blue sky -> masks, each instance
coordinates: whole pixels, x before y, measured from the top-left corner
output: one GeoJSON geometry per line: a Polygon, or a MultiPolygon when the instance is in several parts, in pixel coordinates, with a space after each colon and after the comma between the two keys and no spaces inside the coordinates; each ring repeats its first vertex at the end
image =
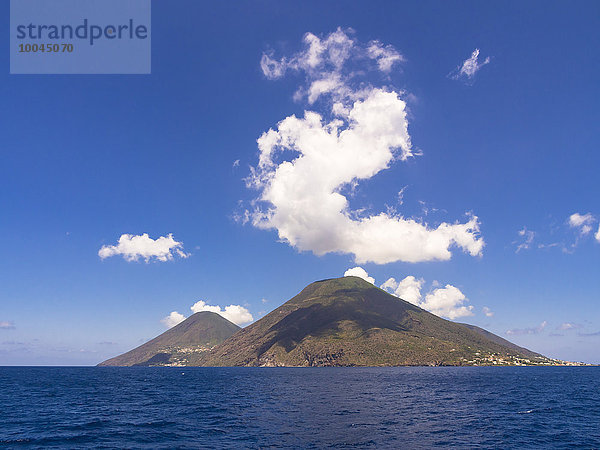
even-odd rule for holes
{"type": "MultiPolygon", "coordinates": [[[[0,364],[94,364],[131,348],[167,329],[161,320],[173,311],[188,316],[192,305],[244,308],[255,320],[286,301],[312,281],[341,275],[359,265],[379,286],[391,278],[389,290],[418,288],[417,302],[436,311],[463,311],[454,320],[476,324],[533,350],[562,359],[600,362],[600,243],[596,238],[600,215],[597,147],[600,7],[597,2],[580,2],[574,7],[563,2],[505,2],[500,6],[478,2],[301,2],[241,2],[235,6],[190,1],[152,2],[152,75],[9,75],[8,53],[1,74],[0,232],[4,257],[0,261],[0,364]],[[324,125],[337,117],[348,130],[354,102],[379,108],[377,93],[388,93],[389,111],[390,160],[385,145],[360,133],[352,160],[322,160],[328,170],[320,172],[310,165],[338,148],[318,145],[304,169],[297,165],[298,149],[264,156],[269,162],[260,169],[257,139],[271,128],[281,138],[284,133],[277,123],[293,115],[299,119],[291,133],[298,138],[306,111],[318,112],[324,125]],[[116,247],[122,234],[144,235],[154,240],[171,234],[183,256],[170,247],[172,258],[127,261],[116,247]],[[341,69],[327,56],[337,29],[353,43],[341,69]],[[324,65],[308,64],[306,33],[311,33],[323,48],[324,65]],[[305,92],[318,80],[338,78],[339,83],[311,103],[305,92]],[[450,243],[428,242],[442,222],[449,224],[450,243]],[[404,230],[409,221],[417,232],[408,240],[392,233],[386,242],[380,238],[389,230],[404,230]],[[328,206],[336,192],[348,201],[342,213],[328,206]],[[293,178],[274,172],[286,161],[294,166],[293,178]],[[380,228],[360,222],[387,213],[380,228]],[[277,212],[258,227],[251,223],[265,211],[277,212]],[[459,71],[477,48],[480,52],[475,65],[459,71]],[[252,168],[263,184],[248,189],[252,168]],[[332,179],[342,180],[329,191],[320,188],[332,179]],[[456,227],[477,222],[479,232],[456,227]],[[381,148],[361,162],[360,155],[372,148],[381,148]],[[376,156],[384,159],[372,169],[366,168],[376,156]],[[266,71],[260,66],[265,54],[271,64],[266,71]],[[435,246],[431,254],[421,251],[427,242],[435,246]],[[336,101],[347,112],[331,113],[336,101]],[[390,67],[378,63],[391,56],[390,67]]],[[[133,247],[155,252],[157,244],[135,240],[133,247]]],[[[8,1],[0,25],[8,30],[8,1]]],[[[374,127],[388,123],[377,115],[374,127]]],[[[242,309],[229,309],[236,318],[242,309]]]]}

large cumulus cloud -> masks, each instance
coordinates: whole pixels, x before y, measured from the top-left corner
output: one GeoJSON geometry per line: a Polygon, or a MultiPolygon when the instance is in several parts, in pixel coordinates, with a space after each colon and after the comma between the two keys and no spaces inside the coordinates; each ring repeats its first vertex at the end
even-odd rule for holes
{"type": "Polygon", "coordinates": [[[306,110],[302,116],[290,115],[258,138],[259,159],[248,180],[248,185],[259,192],[252,209],[244,215],[258,228],[276,230],[280,239],[301,251],[310,251],[318,255],[333,253],[352,254],[357,263],[372,262],[382,264],[397,261],[413,262],[451,259],[453,246],[459,248],[471,255],[480,255],[484,244],[479,234],[479,220],[472,214],[465,223],[443,223],[432,226],[417,218],[407,218],[400,214],[389,212],[367,214],[351,207],[346,190],[375,176],[397,162],[415,156],[408,129],[407,107],[401,91],[388,87],[375,87],[368,83],[356,81],[362,71],[377,72],[384,76],[403,59],[398,51],[377,41],[360,44],[350,32],[339,29],[322,39],[308,32],[304,39],[304,49],[288,58],[275,59],[272,54],[264,54],[260,65],[267,78],[274,79],[293,71],[303,74],[307,82],[296,91],[295,97],[312,105],[319,105],[320,111],[306,110]]]}

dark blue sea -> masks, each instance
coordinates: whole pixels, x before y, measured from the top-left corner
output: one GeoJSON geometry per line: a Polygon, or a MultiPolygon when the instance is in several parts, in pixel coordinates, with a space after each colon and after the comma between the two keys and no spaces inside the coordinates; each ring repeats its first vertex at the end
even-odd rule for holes
{"type": "Polygon", "coordinates": [[[600,448],[600,367],[344,368],[32,368],[4,367],[0,370],[0,448],[229,448],[429,448],[433,447],[488,448],[600,448]]]}

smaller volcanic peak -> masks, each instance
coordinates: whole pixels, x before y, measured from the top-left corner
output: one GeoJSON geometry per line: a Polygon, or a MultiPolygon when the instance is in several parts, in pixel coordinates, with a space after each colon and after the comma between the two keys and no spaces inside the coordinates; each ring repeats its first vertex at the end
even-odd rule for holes
{"type": "Polygon", "coordinates": [[[224,341],[239,330],[238,326],[214,312],[203,311],[194,314],[182,322],[166,331],[157,337],[134,349],[123,354],[100,363],[99,366],[154,366],[177,365],[187,365],[191,355],[206,352],[224,341]]]}

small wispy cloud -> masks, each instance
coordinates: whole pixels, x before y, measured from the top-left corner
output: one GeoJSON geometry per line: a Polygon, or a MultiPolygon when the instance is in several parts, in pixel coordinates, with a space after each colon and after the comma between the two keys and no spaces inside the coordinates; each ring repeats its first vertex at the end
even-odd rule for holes
{"type": "Polygon", "coordinates": [[[233,162],[232,167],[234,168],[239,167],[240,163],[240,161],[241,160],[237,159],[233,162]]]}
{"type": "Polygon", "coordinates": [[[523,229],[519,230],[517,234],[521,237],[521,241],[515,241],[512,243],[517,245],[516,251],[514,252],[518,253],[522,250],[530,249],[531,245],[535,238],[535,232],[527,229],[525,226],[523,229]]]}
{"type": "Polygon", "coordinates": [[[471,56],[464,61],[454,70],[448,75],[455,80],[462,80],[468,84],[472,83],[476,74],[482,67],[490,62],[490,57],[486,57],[484,60],[480,61],[479,58],[480,51],[477,47],[472,53],[471,56]]]}
{"type": "Polygon", "coordinates": [[[494,315],[494,314],[489,307],[485,306],[482,309],[482,310],[486,317],[493,317],[494,315]]]}
{"type": "Polygon", "coordinates": [[[561,324],[556,328],[559,330],[565,331],[570,330],[579,329],[583,327],[583,325],[570,322],[565,322],[561,324]]]}
{"type": "Polygon", "coordinates": [[[154,239],[150,238],[148,234],[139,235],[123,234],[119,239],[117,245],[104,245],[98,252],[99,258],[104,259],[110,257],[119,255],[129,262],[137,261],[141,258],[147,263],[152,259],[162,262],[173,260],[175,255],[186,259],[191,254],[183,252],[183,243],[175,240],[171,234],[154,239]]]}
{"type": "Polygon", "coordinates": [[[403,205],[404,201],[404,196],[405,192],[408,187],[409,186],[405,186],[398,192],[397,197],[398,195],[398,203],[399,205],[403,205]]]}
{"type": "MultiPolygon", "coordinates": [[[[533,248],[542,249],[550,249],[554,248],[558,249],[564,253],[571,254],[575,252],[579,245],[589,239],[598,222],[598,217],[589,212],[584,214],[575,212],[566,219],[556,223],[546,224],[545,229],[539,232],[534,232],[525,227],[518,231],[519,238],[511,243],[516,246],[516,253],[533,248]]],[[[594,235],[593,233],[593,238],[600,243],[600,226],[594,235]]]]}
{"type": "Polygon", "coordinates": [[[379,68],[383,73],[389,73],[395,63],[399,63],[405,60],[403,56],[391,45],[383,45],[380,41],[375,40],[370,42],[367,48],[367,53],[368,57],[376,61],[379,68]]]}
{"type": "Polygon", "coordinates": [[[506,333],[508,335],[532,335],[541,333],[546,328],[548,324],[547,321],[543,321],[539,326],[530,328],[516,329],[507,330],[506,333]]]}
{"type": "Polygon", "coordinates": [[[585,214],[574,213],[569,217],[568,221],[569,227],[577,229],[582,236],[589,234],[592,230],[592,226],[596,219],[593,215],[589,213],[585,214]]]}

